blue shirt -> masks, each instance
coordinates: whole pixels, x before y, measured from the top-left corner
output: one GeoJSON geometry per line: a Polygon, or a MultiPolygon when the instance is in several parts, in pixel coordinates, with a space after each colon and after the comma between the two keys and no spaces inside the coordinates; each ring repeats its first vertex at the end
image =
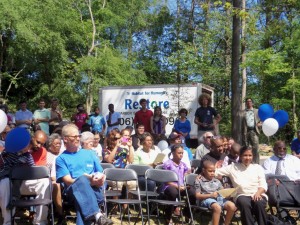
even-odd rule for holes
{"type": "Polygon", "coordinates": [[[99,115],[96,116],[94,115],[90,117],[90,121],[89,123],[91,126],[93,131],[100,132],[102,132],[103,126],[103,124],[104,126],[106,122],[103,116],[99,115]]]}
{"type": "MultiPolygon", "coordinates": [[[[21,120],[31,120],[33,119],[33,115],[32,112],[26,109],[25,111],[20,110],[16,112],[15,117],[15,119],[16,121],[21,120]]],[[[21,124],[19,125],[18,126],[18,127],[22,127],[27,128],[30,126],[26,124],[21,124]]]]}
{"type": "Polygon", "coordinates": [[[189,120],[186,119],[185,122],[180,121],[180,119],[176,119],[174,126],[174,127],[176,131],[177,132],[188,133],[188,136],[187,134],[186,139],[189,139],[190,137],[189,132],[190,134],[191,129],[191,125],[189,120]]]}
{"type": "Polygon", "coordinates": [[[67,150],[57,157],[56,162],[56,178],[59,183],[64,176],[69,175],[74,179],[75,179],[81,176],[85,173],[87,174],[91,174],[97,172],[102,172],[103,170],[100,164],[99,160],[96,155],[92,150],[81,149],[76,152],[68,152],[67,150]]]}
{"type": "Polygon", "coordinates": [[[296,152],[296,154],[299,154],[300,152],[300,140],[297,138],[296,138],[292,141],[291,146],[291,150],[296,152]]]}

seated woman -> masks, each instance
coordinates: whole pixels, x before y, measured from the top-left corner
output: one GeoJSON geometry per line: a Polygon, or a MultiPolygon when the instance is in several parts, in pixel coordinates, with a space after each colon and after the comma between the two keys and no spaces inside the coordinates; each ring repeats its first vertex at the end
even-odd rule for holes
{"type": "MultiPolygon", "coordinates": [[[[106,147],[104,150],[104,161],[108,163],[112,163],[116,168],[125,168],[127,164],[128,163],[132,163],[134,158],[134,149],[132,145],[132,141],[130,137],[130,131],[126,129],[123,129],[120,134],[120,132],[116,130],[112,130],[107,138],[106,143],[106,147]]],[[[122,190],[122,188],[124,184],[124,182],[108,182],[109,187],[110,186],[114,189],[122,190]]],[[[136,186],[136,184],[133,180],[132,182],[127,182],[127,189],[130,190],[135,190],[136,186]]]]}
{"type": "Polygon", "coordinates": [[[62,203],[61,192],[61,187],[59,183],[56,183],[56,171],[55,162],[57,157],[61,152],[60,153],[61,145],[61,138],[59,134],[55,133],[54,133],[49,136],[49,137],[47,141],[47,146],[46,144],[47,150],[46,165],[49,169],[52,182],[52,189],[53,187],[52,194],[53,200],[57,214],[58,214],[58,220],[57,224],[61,224],[62,223],[64,218],[63,215],[62,203]]]}
{"type": "MultiPolygon", "coordinates": [[[[185,195],[186,193],[184,185],[184,177],[188,172],[189,174],[190,170],[185,163],[181,161],[183,157],[183,153],[184,151],[183,147],[179,144],[178,144],[171,146],[171,154],[173,155],[172,159],[170,159],[163,164],[163,169],[170,170],[174,171],[178,176],[179,182],[178,181],[179,185],[177,183],[173,183],[171,182],[166,184],[164,188],[164,193],[166,197],[167,200],[174,201],[178,198],[178,190],[180,190],[180,195],[185,195]]],[[[195,189],[191,187],[188,190],[188,197],[191,204],[195,204],[196,200],[195,195],[195,189]]],[[[167,224],[172,224],[171,220],[172,212],[175,208],[173,206],[169,206],[166,209],[165,215],[166,213],[167,224]]],[[[184,215],[189,218],[189,211],[188,207],[186,207],[183,212],[184,215]]],[[[177,213],[179,213],[177,207],[176,209],[177,213]]]]}
{"type": "MultiPolygon", "coordinates": [[[[159,148],[153,144],[153,139],[152,135],[148,132],[146,132],[142,135],[141,140],[141,142],[142,146],[138,148],[134,155],[134,159],[133,164],[145,165],[149,165],[155,168],[156,164],[157,165],[154,161],[159,153],[161,152],[159,148]]],[[[146,190],[145,183],[145,177],[139,177],[139,186],[142,191],[146,190]]],[[[153,191],[154,191],[155,187],[155,182],[150,180],[148,180],[148,190],[153,191]]]]}
{"type": "Polygon", "coordinates": [[[267,197],[265,193],[267,189],[267,185],[263,169],[260,165],[256,164],[252,164],[253,156],[252,148],[248,147],[242,147],[240,150],[239,163],[234,163],[216,170],[216,176],[226,176],[230,177],[234,187],[237,188],[237,194],[234,199],[238,208],[241,212],[241,220],[243,225],[252,225],[255,223],[254,218],[252,215],[253,213],[259,225],[267,225],[267,216],[265,208],[267,203],[267,197]]]}

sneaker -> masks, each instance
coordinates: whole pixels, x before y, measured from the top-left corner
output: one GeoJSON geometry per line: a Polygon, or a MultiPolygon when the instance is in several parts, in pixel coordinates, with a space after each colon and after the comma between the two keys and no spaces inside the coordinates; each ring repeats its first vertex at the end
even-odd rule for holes
{"type": "Polygon", "coordinates": [[[101,215],[98,220],[97,223],[99,225],[112,225],[113,223],[113,221],[106,217],[107,216],[101,215]]]}

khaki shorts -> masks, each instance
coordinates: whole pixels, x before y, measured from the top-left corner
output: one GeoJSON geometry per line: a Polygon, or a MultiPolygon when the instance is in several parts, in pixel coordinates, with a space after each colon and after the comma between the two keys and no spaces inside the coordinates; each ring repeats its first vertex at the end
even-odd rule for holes
{"type": "Polygon", "coordinates": [[[107,181],[108,186],[112,187],[113,190],[122,190],[122,187],[125,186],[126,186],[127,190],[136,190],[137,184],[137,182],[136,181],[120,182],[122,181],[117,182],[113,181],[107,181]]]}

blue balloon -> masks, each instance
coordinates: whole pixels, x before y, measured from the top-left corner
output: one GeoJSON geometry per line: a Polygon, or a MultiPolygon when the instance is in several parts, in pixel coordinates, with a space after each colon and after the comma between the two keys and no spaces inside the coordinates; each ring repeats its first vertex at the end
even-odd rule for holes
{"type": "Polygon", "coordinates": [[[260,106],[258,110],[258,115],[261,121],[263,121],[269,118],[273,118],[272,117],[274,113],[273,107],[269,104],[264,104],[260,105],[260,106]]]}
{"type": "Polygon", "coordinates": [[[275,112],[273,116],[274,119],[276,119],[279,125],[279,129],[280,128],[284,126],[288,123],[289,119],[289,117],[288,113],[284,110],[279,110],[275,112]]]}
{"type": "Polygon", "coordinates": [[[5,142],[5,151],[7,152],[14,153],[18,152],[22,150],[29,145],[31,138],[30,133],[24,128],[15,128],[9,132],[6,137],[5,142]]]}

